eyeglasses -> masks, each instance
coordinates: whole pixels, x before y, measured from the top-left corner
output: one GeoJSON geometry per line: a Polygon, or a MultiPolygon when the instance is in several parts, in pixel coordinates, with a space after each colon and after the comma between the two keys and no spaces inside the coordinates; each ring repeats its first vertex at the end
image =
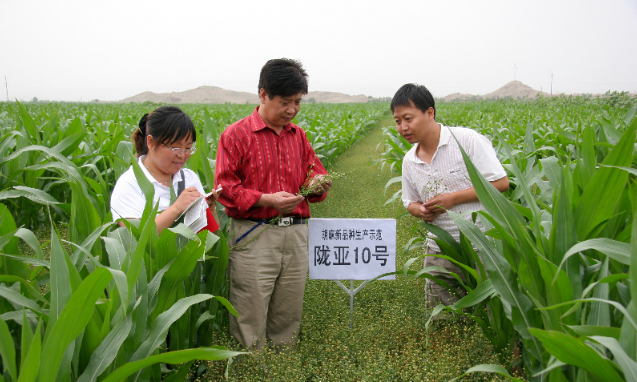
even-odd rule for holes
{"type": "Polygon", "coordinates": [[[175,155],[179,155],[181,154],[190,155],[195,153],[197,149],[194,147],[187,149],[183,149],[176,147],[172,147],[165,144],[164,143],[165,146],[171,150],[172,150],[175,155]]]}

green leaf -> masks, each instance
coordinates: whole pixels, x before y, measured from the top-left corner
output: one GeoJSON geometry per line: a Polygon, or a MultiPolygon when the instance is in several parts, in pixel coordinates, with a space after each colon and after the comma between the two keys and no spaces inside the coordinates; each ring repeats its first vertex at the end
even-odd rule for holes
{"type": "Polygon", "coordinates": [[[60,242],[59,235],[56,227],[52,223],[51,228],[51,248],[50,257],[51,261],[50,276],[50,286],[51,290],[50,305],[50,313],[45,336],[45,342],[48,336],[61,312],[70,298],[72,293],[70,280],[71,276],[66,261],[67,256],[60,242]]]}
{"type": "Polygon", "coordinates": [[[114,269],[122,269],[122,266],[127,254],[126,250],[120,240],[108,237],[100,237],[104,242],[107,253],[108,254],[110,267],[114,269]]]}
{"type": "Polygon", "coordinates": [[[44,255],[41,248],[37,238],[33,232],[27,229],[21,228],[15,233],[15,236],[20,238],[35,251],[38,259],[44,260],[44,255]]]}
{"type": "Polygon", "coordinates": [[[38,129],[34,121],[24,106],[20,102],[16,101],[19,107],[20,115],[24,127],[31,140],[37,143],[41,142],[40,134],[38,129]]]}
{"type": "MultiPolygon", "coordinates": [[[[235,317],[239,317],[238,313],[228,300],[223,297],[219,296],[215,296],[214,298],[218,300],[223,305],[228,309],[229,313],[235,316],[235,317]]],[[[376,278],[382,277],[387,275],[388,274],[384,274],[376,278]]]]}
{"type": "Polygon", "coordinates": [[[519,290],[518,283],[514,273],[507,261],[497,252],[494,249],[479,228],[461,216],[449,210],[448,213],[465,236],[474,244],[478,247],[486,270],[494,288],[503,301],[505,303],[511,306],[513,318],[513,324],[523,338],[532,341],[535,348],[536,354],[542,354],[541,346],[529,335],[528,328],[539,326],[532,314],[533,306],[529,298],[519,290]]]}
{"type": "Polygon", "coordinates": [[[575,254],[591,249],[593,249],[603,253],[609,257],[625,265],[630,265],[631,258],[630,249],[630,244],[619,242],[605,238],[599,238],[595,239],[591,239],[577,244],[570,248],[565,254],[560,266],[560,268],[569,257],[575,254]]]}
{"type": "Polygon", "coordinates": [[[48,304],[48,301],[40,294],[39,290],[34,287],[25,280],[17,276],[4,275],[0,275],[0,282],[4,282],[11,283],[20,282],[22,286],[26,289],[33,298],[38,300],[45,304],[48,304]]]}
{"type": "Polygon", "coordinates": [[[26,359],[29,348],[33,339],[33,334],[31,326],[27,317],[26,309],[22,309],[22,320],[21,343],[21,347],[20,358],[22,363],[20,369],[22,369],[25,359],[26,359]]]}
{"type": "MultiPolygon", "coordinates": [[[[75,243],[80,243],[87,239],[95,229],[98,229],[102,224],[101,218],[90,199],[85,194],[85,190],[79,185],[70,181],[70,187],[72,191],[71,206],[71,220],[72,224],[70,225],[71,241],[75,243]]],[[[101,246],[94,247],[84,247],[97,256],[101,255],[101,246]]]]}
{"type": "Polygon", "coordinates": [[[452,307],[456,309],[464,309],[475,305],[485,300],[491,296],[495,291],[492,284],[491,280],[487,279],[487,280],[478,285],[475,289],[462,298],[453,304],[452,307]]]}
{"type": "Polygon", "coordinates": [[[460,376],[455,378],[450,381],[451,382],[455,381],[471,373],[477,372],[496,373],[501,375],[505,377],[510,380],[518,382],[525,382],[517,378],[511,376],[506,369],[499,365],[489,364],[481,364],[483,365],[478,365],[468,369],[465,373],[460,376]]]}
{"type": "Polygon", "coordinates": [[[213,295],[199,294],[192,296],[186,297],[178,301],[167,310],[158,316],[153,325],[146,339],[131,358],[131,362],[140,360],[151,355],[164,340],[170,326],[173,323],[183,315],[190,306],[207,300],[213,297],[213,295]]]}
{"type": "Polygon", "coordinates": [[[198,261],[203,255],[205,247],[201,242],[201,238],[204,238],[208,231],[199,233],[200,241],[189,241],[187,245],[183,248],[164,276],[159,289],[158,303],[152,314],[153,319],[168,308],[175,299],[175,292],[183,280],[190,275],[198,261]]]}
{"type": "Polygon", "coordinates": [[[23,186],[15,186],[13,190],[4,191],[0,192],[0,200],[22,197],[24,197],[36,203],[41,204],[47,205],[56,204],[61,204],[57,200],[47,193],[41,190],[23,186]]]}
{"type": "Polygon", "coordinates": [[[618,338],[620,337],[620,328],[611,327],[605,326],[577,325],[570,325],[569,328],[579,335],[583,337],[600,336],[618,338]]]}
{"type": "MultiPolygon", "coordinates": [[[[41,362],[40,363],[41,351],[41,322],[39,322],[33,337],[30,343],[26,356],[22,358],[22,364],[19,377],[17,382],[35,382],[37,378],[41,362]]],[[[24,324],[28,325],[30,324],[26,323],[24,324]]]]}
{"type": "Polygon", "coordinates": [[[0,296],[3,297],[13,304],[17,304],[18,305],[32,310],[36,312],[42,313],[41,307],[34,301],[11,289],[4,286],[0,285],[0,296]]]}
{"type": "Polygon", "coordinates": [[[2,253],[0,253],[0,256],[5,256],[12,259],[17,260],[26,264],[30,264],[36,266],[43,266],[47,268],[50,268],[50,264],[48,261],[37,258],[30,256],[13,255],[2,253]]]}
{"type": "Polygon", "coordinates": [[[206,311],[202,314],[201,314],[197,320],[195,327],[195,331],[198,330],[202,323],[208,320],[214,319],[216,317],[212,315],[211,316],[210,312],[206,311]]]}
{"type": "MultiPolygon", "coordinates": [[[[66,137],[52,148],[53,149],[61,153],[62,155],[67,156],[71,155],[78,147],[87,135],[87,132],[81,132],[73,134],[66,137]]],[[[75,119],[72,123],[78,123],[80,119],[75,119]]]]}
{"type": "Polygon", "coordinates": [[[600,381],[611,382],[618,381],[624,381],[607,360],[603,358],[593,349],[587,345],[581,340],[564,333],[555,331],[546,331],[535,328],[529,328],[529,332],[540,339],[548,352],[564,363],[576,366],[589,372],[595,378],[600,381]]]}
{"type": "Polygon", "coordinates": [[[625,186],[628,174],[622,170],[605,166],[615,166],[630,167],[632,160],[637,129],[637,119],[626,130],[617,144],[606,157],[601,165],[607,165],[599,168],[588,183],[579,201],[576,212],[575,219],[579,239],[587,239],[589,235],[598,225],[611,218],[620,199],[618,198],[625,186]]]}
{"type": "Polygon", "coordinates": [[[197,242],[201,242],[198,236],[184,224],[180,222],[177,226],[168,228],[167,229],[173,232],[181,235],[189,240],[193,240],[197,242]]]}
{"type": "Polygon", "coordinates": [[[5,369],[9,374],[12,380],[16,380],[17,375],[16,358],[16,354],[14,342],[8,327],[5,321],[0,318],[0,354],[2,357],[2,363],[5,369]]]}
{"type": "Polygon", "coordinates": [[[55,159],[60,162],[59,168],[63,169],[66,173],[72,177],[74,181],[82,185],[83,187],[88,188],[82,176],[75,165],[66,157],[57,151],[45,146],[36,145],[32,145],[16,151],[10,155],[0,159],[0,165],[10,161],[21,156],[22,154],[30,152],[35,152],[39,154],[45,154],[55,159]]]}
{"type": "Polygon", "coordinates": [[[637,206],[635,206],[635,210],[633,214],[632,230],[630,248],[630,253],[632,253],[630,266],[629,271],[630,277],[633,282],[630,283],[631,298],[633,303],[637,303],[637,256],[633,256],[637,253],[637,206]]]}
{"type": "Polygon", "coordinates": [[[637,382],[637,362],[629,357],[621,346],[616,338],[601,336],[592,336],[591,339],[603,345],[610,350],[622,370],[624,377],[627,382],[637,382]]]}
{"type": "Polygon", "coordinates": [[[194,361],[192,361],[182,364],[176,372],[165,377],[163,381],[161,382],[181,382],[187,380],[187,376],[194,361]]]}
{"type": "Polygon", "coordinates": [[[104,290],[112,278],[111,274],[108,270],[100,268],[96,270],[88,276],[84,280],[73,294],[60,314],[44,344],[42,352],[42,362],[39,375],[39,382],[54,382],[65,352],[67,348],[76,337],[80,335],[91,318],[93,314],[96,301],[104,292],[104,290]]]}
{"type": "Polygon", "coordinates": [[[84,240],[79,245],[72,242],[68,243],[76,247],[76,249],[72,255],[71,260],[76,266],[79,271],[81,269],[87,257],[93,256],[86,250],[94,247],[93,246],[103,232],[110,227],[113,226],[113,222],[108,222],[93,230],[93,232],[84,240]]]}
{"type": "Polygon", "coordinates": [[[191,361],[195,359],[206,360],[219,360],[247,353],[226,350],[223,348],[216,348],[211,347],[207,348],[202,348],[192,349],[170,352],[152,356],[138,361],[132,361],[121,367],[115,370],[106,378],[101,382],[119,382],[131,375],[144,368],[160,362],[178,364],[191,361]]]}
{"type": "Polygon", "coordinates": [[[100,376],[113,361],[117,355],[122,344],[129,334],[132,327],[132,312],[127,317],[115,326],[108,334],[100,344],[92,355],[87,366],[82,375],[78,378],[77,382],[92,382],[96,381],[98,376],[100,376]]]}

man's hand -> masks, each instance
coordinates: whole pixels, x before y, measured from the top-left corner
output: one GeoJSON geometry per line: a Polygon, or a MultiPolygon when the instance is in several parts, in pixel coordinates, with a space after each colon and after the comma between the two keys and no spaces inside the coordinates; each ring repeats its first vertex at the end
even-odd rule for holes
{"type": "Polygon", "coordinates": [[[328,180],[328,181],[323,183],[323,178],[324,180],[325,175],[318,175],[314,177],[313,177],[310,182],[308,186],[308,189],[313,190],[312,194],[310,195],[321,195],[325,193],[331,188],[332,182],[328,180]]]}
{"type": "Polygon", "coordinates": [[[205,198],[208,205],[211,209],[214,209],[216,205],[216,203],[223,190],[220,190],[218,193],[214,188],[211,192],[212,196],[211,194],[210,197],[205,198]]]}
{"type": "Polygon", "coordinates": [[[419,213],[421,218],[425,221],[429,223],[432,223],[438,215],[435,213],[427,209],[424,205],[425,204],[421,204],[419,208],[419,213]]]}
{"type": "Polygon", "coordinates": [[[297,206],[304,200],[304,196],[296,196],[285,191],[281,191],[276,193],[270,194],[262,194],[261,198],[257,202],[255,205],[257,207],[270,207],[274,208],[284,215],[292,213],[297,206]]]}
{"type": "Polygon", "coordinates": [[[435,215],[444,213],[448,210],[455,206],[455,198],[449,193],[444,193],[435,196],[431,198],[422,205],[430,213],[437,214],[435,215]]]}

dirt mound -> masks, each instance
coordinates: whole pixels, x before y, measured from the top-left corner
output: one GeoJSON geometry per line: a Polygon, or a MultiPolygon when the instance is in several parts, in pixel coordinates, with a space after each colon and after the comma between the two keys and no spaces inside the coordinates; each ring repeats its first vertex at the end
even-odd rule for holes
{"type": "Polygon", "coordinates": [[[341,93],[335,92],[316,91],[310,92],[304,97],[304,102],[329,103],[368,103],[368,97],[362,94],[353,96],[341,93]]]}
{"type": "Polygon", "coordinates": [[[160,103],[169,103],[173,104],[188,103],[237,103],[246,103],[259,104],[259,97],[255,94],[244,92],[240,92],[228,90],[212,86],[202,86],[197,88],[181,92],[162,93],[144,92],[134,96],[122,100],[119,102],[144,102],[148,101],[160,103]]]}
{"type": "MultiPolygon", "coordinates": [[[[149,101],[159,103],[179,104],[184,103],[215,103],[259,104],[259,95],[246,92],[240,92],[228,90],[213,86],[202,86],[197,88],[181,92],[162,93],[144,92],[124,99],[119,102],[144,102],[149,101]]],[[[362,94],[353,96],[341,93],[333,92],[320,92],[309,92],[304,98],[304,102],[329,103],[364,103],[368,102],[368,97],[362,94]]]]}
{"type": "Polygon", "coordinates": [[[476,95],[456,93],[448,95],[443,98],[444,101],[460,101],[483,100],[503,98],[524,99],[535,99],[540,93],[544,96],[551,96],[547,93],[538,91],[526,85],[519,81],[512,81],[495,91],[484,95],[476,95]]]}
{"type": "Polygon", "coordinates": [[[495,91],[482,96],[484,99],[507,98],[523,99],[525,98],[534,99],[541,93],[546,96],[548,94],[536,90],[526,85],[519,81],[512,81],[495,91]]]}

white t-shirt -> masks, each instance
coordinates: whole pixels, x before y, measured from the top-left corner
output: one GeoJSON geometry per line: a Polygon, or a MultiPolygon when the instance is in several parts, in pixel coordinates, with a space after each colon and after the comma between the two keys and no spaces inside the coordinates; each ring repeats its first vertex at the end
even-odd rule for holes
{"type": "MultiPolygon", "coordinates": [[[[473,130],[462,127],[448,127],[441,124],[440,140],[437,149],[432,158],[431,164],[422,161],[416,154],[418,143],[414,144],[404,158],[402,168],[402,198],[405,209],[413,202],[423,203],[438,194],[455,192],[473,187],[459,147],[452,134],[456,137],[476,167],[488,181],[494,181],[507,176],[506,172],[499,161],[490,141],[484,136],[473,130]]],[[[456,241],[460,240],[459,230],[447,212],[437,216],[432,224],[444,229],[452,235],[456,241]]],[[[476,201],[453,206],[450,210],[459,214],[485,209],[480,202],[476,201]]],[[[427,244],[431,250],[439,251],[437,244],[429,238],[427,244]]],[[[476,225],[485,231],[478,217],[476,225]]],[[[464,217],[471,220],[471,213],[464,217]]],[[[429,233],[427,237],[432,238],[436,236],[429,233]]]]}
{"type": "MultiPolygon", "coordinates": [[[[114,221],[120,218],[128,218],[141,219],[145,205],[145,197],[136,179],[132,165],[117,181],[111,197],[111,210],[114,221]]],[[[142,170],[148,179],[153,185],[155,190],[153,204],[156,204],[159,200],[159,207],[158,211],[162,211],[170,206],[170,188],[157,181],[148,171],[143,162],[146,155],[139,156],[138,162],[142,170]]],[[[189,169],[183,168],[185,183],[185,189],[194,185],[201,194],[205,194],[202,184],[196,173],[189,169]]],[[[172,180],[174,189],[176,194],[178,188],[178,184],[181,179],[181,174],[177,171],[172,180]]]]}

